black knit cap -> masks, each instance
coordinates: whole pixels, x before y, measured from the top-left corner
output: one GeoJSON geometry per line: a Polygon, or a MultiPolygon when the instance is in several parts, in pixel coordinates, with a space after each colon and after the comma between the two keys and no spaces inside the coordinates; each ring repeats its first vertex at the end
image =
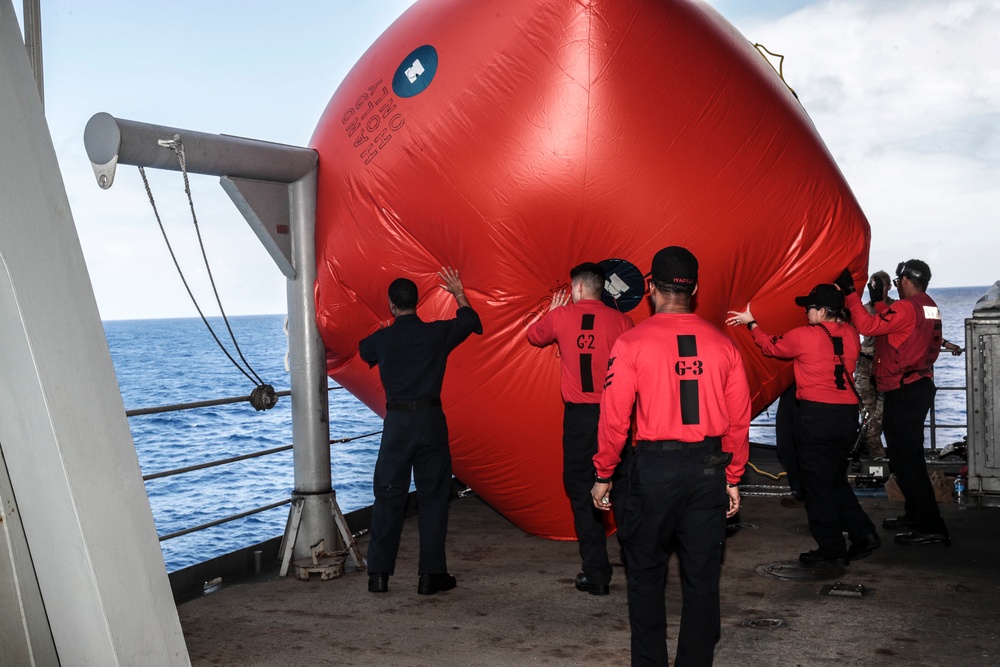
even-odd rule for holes
{"type": "Polygon", "coordinates": [[[671,246],[662,249],[656,253],[652,261],[651,278],[655,283],[663,285],[671,285],[679,287],[687,287],[693,290],[698,280],[698,262],[694,255],[687,249],[679,246],[671,246]]]}
{"type": "Polygon", "coordinates": [[[833,284],[818,284],[812,289],[808,295],[794,298],[797,306],[804,307],[826,308],[828,311],[842,309],[845,301],[843,292],[833,284]]]}

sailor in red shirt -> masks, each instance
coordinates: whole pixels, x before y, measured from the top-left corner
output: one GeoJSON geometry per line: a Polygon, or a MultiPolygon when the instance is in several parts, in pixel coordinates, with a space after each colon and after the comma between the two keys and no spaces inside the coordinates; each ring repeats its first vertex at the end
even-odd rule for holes
{"type": "Polygon", "coordinates": [[[598,477],[592,491],[594,506],[608,511],[611,479],[627,437],[632,411],[636,407],[636,445],[630,460],[619,529],[627,568],[632,665],[668,665],[664,589],[668,558],[675,538],[682,576],[683,609],[677,651],[677,665],[711,665],[720,633],[719,581],[726,517],[737,514],[740,496],[737,487],[749,453],[750,395],[742,359],[734,343],[713,325],[691,312],[691,299],[697,290],[698,262],[687,249],[675,246],[662,249],[653,257],[650,287],[654,315],[617,339],[611,353],[601,406],[598,453],[593,458],[598,477]]]}
{"type": "Polygon", "coordinates": [[[869,556],[881,543],[874,525],[863,510],[847,479],[848,454],[857,436],[859,395],[854,386],[852,377],[860,351],[860,338],[856,329],[845,319],[843,294],[834,284],[818,284],[806,296],[796,297],[795,303],[806,310],[808,325],[795,328],[780,336],[770,336],[758,325],[749,308],[742,312],[731,311],[728,323],[733,326],[746,324],[755,342],[765,355],[792,360],[798,404],[794,418],[794,439],[810,531],[819,548],[802,553],[798,558],[805,565],[844,563],[869,556]],[[849,549],[843,535],[846,530],[851,542],[849,549]]]}
{"type": "Polygon", "coordinates": [[[605,528],[602,514],[592,506],[590,491],[594,478],[593,457],[597,450],[597,433],[601,397],[610,348],[620,335],[634,326],[632,320],[625,314],[604,304],[601,299],[606,279],[603,269],[597,263],[584,263],[572,269],[570,295],[563,291],[555,293],[548,313],[529,327],[526,337],[531,344],[540,348],[556,342],[561,359],[561,393],[564,404],[563,440],[564,486],[571,503],[583,570],[575,579],[576,589],[596,595],[608,595],[612,570],[607,553],[605,528]]]}
{"type": "MultiPolygon", "coordinates": [[[[931,277],[929,266],[924,261],[912,259],[897,265],[895,284],[901,298],[890,305],[876,303],[876,314],[868,313],[856,292],[852,276],[846,269],[836,282],[846,295],[846,303],[861,334],[875,336],[873,371],[877,389],[884,393],[883,430],[891,469],[905,498],[904,515],[883,521],[884,529],[897,531],[895,542],[906,545],[943,543],[950,544],[950,537],[939,510],[924,459],[924,421],[934,400],[933,366],[942,346],[942,323],[937,304],[925,293],[931,277]]],[[[872,294],[872,301],[880,302],[882,294],[872,294]]]]}

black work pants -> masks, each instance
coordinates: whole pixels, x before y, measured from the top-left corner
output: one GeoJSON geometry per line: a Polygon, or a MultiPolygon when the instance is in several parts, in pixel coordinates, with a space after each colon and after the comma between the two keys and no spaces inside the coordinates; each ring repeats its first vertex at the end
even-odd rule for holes
{"type": "Polygon", "coordinates": [[[775,416],[775,429],[776,455],[785,472],[791,493],[797,498],[802,499],[804,495],[801,480],[800,467],[795,445],[795,436],[794,432],[796,415],[798,408],[798,400],[796,396],[796,386],[794,382],[779,398],[775,416]]]}
{"type": "Polygon", "coordinates": [[[563,431],[563,477],[564,487],[571,504],[582,563],[582,570],[590,582],[603,585],[610,582],[612,571],[607,552],[604,513],[594,507],[591,494],[594,483],[595,473],[593,458],[597,451],[597,435],[600,410],[599,404],[566,403],[564,408],[563,431]]]}
{"type": "Polygon", "coordinates": [[[684,667],[712,665],[714,648],[720,637],[719,583],[728,498],[724,468],[707,466],[704,458],[720,448],[698,444],[673,451],[649,450],[639,443],[631,460],[627,493],[622,512],[621,539],[627,567],[632,666],[667,666],[665,588],[669,555],[675,548],[679,558],[682,595],[682,611],[675,666],[684,667]]]}
{"type": "Polygon", "coordinates": [[[910,384],[884,393],[883,431],[890,467],[905,498],[904,509],[906,517],[915,521],[917,531],[927,533],[947,533],[928,474],[924,454],[924,421],[933,402],[936,388],[931,378],[923,378],[910,384]]]}
{"type": "Polygon", "coordinates": [[[875,527],[862,508],[847,479],[848,455],[856,437],[858,424],[858,404],[830,404],[803,400],[799,402],[795,434],[807,515],[810,532],[817,542],[820,551],[833,557],[847,558],[847,548],[843,535],[845,530],[854,542],[875,533],[875,527]]]}
{"type": "Polygon", "coordinates": [[[373,479],[374,498],[367,561],[369,571],[393,574],[402,533],[405,505],[409,490],[412,469],[418,506],[419,554],[418,574],[447,573],[445,550],[452,471],[446,419],[440,406],[412,411],[391,411],[387,413],[373,479]]]}

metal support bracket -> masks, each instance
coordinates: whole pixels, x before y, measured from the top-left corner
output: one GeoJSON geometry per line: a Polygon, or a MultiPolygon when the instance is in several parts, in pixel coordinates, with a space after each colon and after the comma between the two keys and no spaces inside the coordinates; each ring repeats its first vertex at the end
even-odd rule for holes
{"type": "Polygon", "coordinates": [[[318,157],[316,150],[232,136],[210,134],[116,118],[106,113],[95,114],[88,123],[83,138],[100,187],[107,188],[113,183],[116,165],[132,165],[216,176],[287,280],[289,357],[291,379],[294,493],[299,500],[293,505],[283,547],[283,576],[293,562],[311,556],[310,547],[324,540],[326,544],[340,543],[329,508],[323,505],[332,496],[325,349],[316,324],[314,285],[316,274],[315,240],[318,157]],[[174,150],[178,143],[184,147],[183,167],[174,150]]]}
{"type": "MultiPolygon", "coordinates": [[[[293,558],[294,548],[302,521],[307,496],[297,494],[293,497],[282,543],[278,552],[282,554],[281,566],[278,574],[282,577],[286,577],[291,566],[295,565],[300,569],[293,558]]],[[[363,571],[367,569],[366,561],[362,555],[356,541],[336,500],[335,493],[331,492],[328,498],[323,498],[323,502],[329,501],[331,514],[347,552],[357,569],[363,571]]],[[[310,546],[310,555],[313,569],[317,566],[316,560],[322,553],[328,555],[322,540],[310,546]]],[[[324,580],[333,577],[323,577],[324,580]]],[[[306,571],[310,569],[307,564],[306,571]]],[[[308,574],[304,579],[308,579],[308,574]]]]}
{"type": "Polygon", "coordinates": [[[282,561],[278,576],[286,577],[292,559],[292,555],[298,532],[299,526],[301,521],[302,511],[305,499],[301,496],[296,496],[292,501],[289,516],[286,525],[281,546],[279,551],[282,553],[282,561]]]}
{"type": "Polygon", "coordinates": [[[367,570],[366,560],[362,557],[356,541],[347,524],[346,520],[334,496],[331,503],[331,509],[333,513],[335,523],[338,528],[345,545],[347,545],[348,551],[358,570],[367,570]]]}

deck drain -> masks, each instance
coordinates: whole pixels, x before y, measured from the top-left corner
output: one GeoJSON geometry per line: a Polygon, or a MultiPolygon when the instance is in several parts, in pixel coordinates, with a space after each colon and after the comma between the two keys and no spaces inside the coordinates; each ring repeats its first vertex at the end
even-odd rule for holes
{"type": "Polygon", "coordinates": [[[761,565],[756,568],[758,574],[782,579],[798,581],[813,581],[839,578],[846,572],[842,565],[832,565],[812,567],[804,566],[796,561],[782,561],[774,563],[761,565]]]}
{"type": "Polygon", "coordinates": [[[748,530],[753,530],[758,529],[759,526],[757,524],[746,522],[741,522],[727,525],[727,530],[733,531],[748,530]]]}
{"type": "Polygon", "coordinates": [[[741,627],[747,627],[767,629],[774,628],[786,627],[789,623],[783,619],[771,618],[759,618],[757,619],[747,619],[741,622],[741,627]]]}
{"type": "Polygon", "coordinates": [[[874,589],[867,588],[861,584],[851,584],[842,582],[838,582],[834,584],[823,586],[820,590],[820,595],[836,597],[843,597],[858,598],[869,597],[874,593],[874,589]]]}

